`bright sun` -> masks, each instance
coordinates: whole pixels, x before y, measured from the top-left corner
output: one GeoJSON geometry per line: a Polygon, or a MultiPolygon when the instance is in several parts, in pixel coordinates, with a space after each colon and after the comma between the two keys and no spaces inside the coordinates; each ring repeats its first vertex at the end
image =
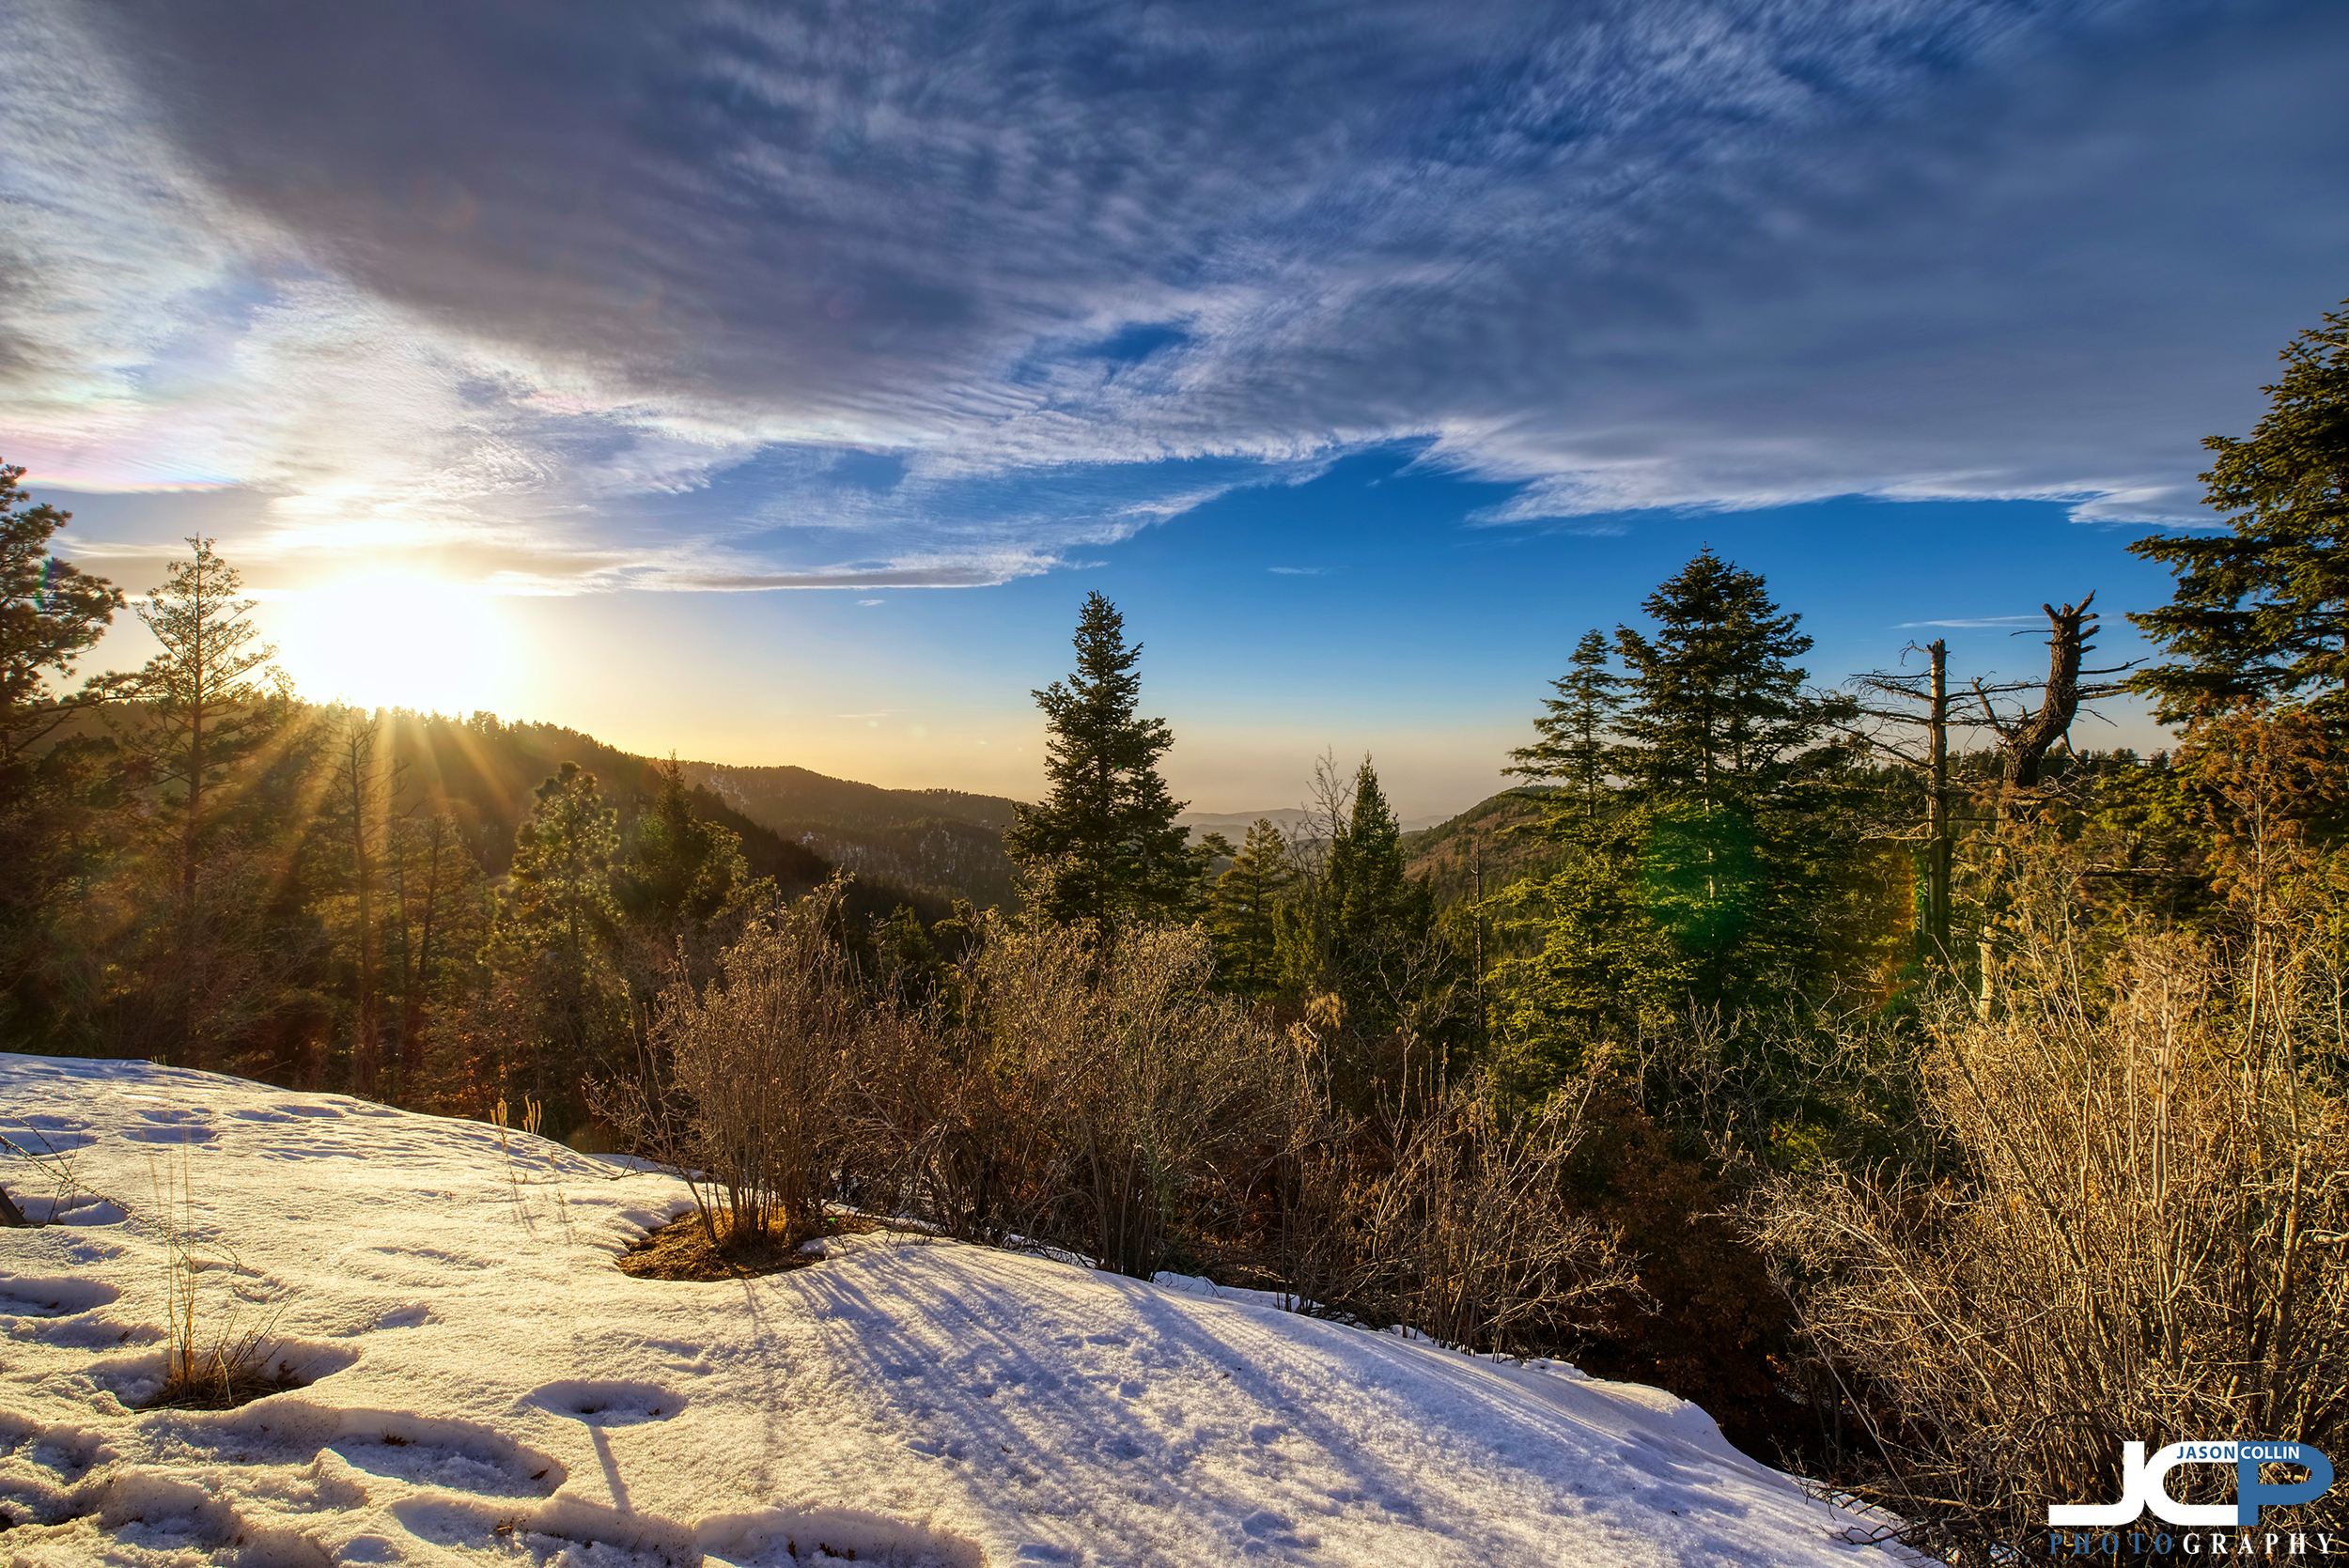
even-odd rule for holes
{"type": "Polygon", "coordinates": [[[511,673],[511,635],[495,597],[412,575],[389,574],[343,581],[285,599],[272,629],[280,650],[278,662],[289,673],[301,696],[312,701],[344,701],[369,706],[391,706],[457,714],[495,706],[511,673]]]}

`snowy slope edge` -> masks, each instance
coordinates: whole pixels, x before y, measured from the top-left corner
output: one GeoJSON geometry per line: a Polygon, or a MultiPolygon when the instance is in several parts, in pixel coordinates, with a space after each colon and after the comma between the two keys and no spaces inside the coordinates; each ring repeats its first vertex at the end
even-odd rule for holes
{"type": "MultiPolygon", "coordinates": [[[[821,1266],[751,1281],[700,1284],[629,1279],[611,1265],[620,1250],[690,1204],[681,1184],[479,1125],[149,1064],[0,1056],[0,1133],[67,1155],[83,1191],[45,1229],[0,1233],[0,1501],[7,1555],[22,1564],[555,1563],[598,1568],[703,1562],[774,1568],[835,1560],[963,1568],[1015,1564],[1857,1564],[1891,1559],[1841,1538],[1857,1522],[1729,1447],[1703,1412],[1659,1390],[1493,1363],[1296,1315],[1226,1292],[1146,1284],[1037,1258],[895,1234],[838,1238],[821,1266]],[[165,1264],[156,1192],[176,1179],[192,1194],[183,1218],[198,1240],[233,1245],[238,1265],[203,1275],[208,1311],[275,1312],[284,1353],[316,1381],[227,1413],[136,1412],[161,1378],[165,1264]]],[[[54,1194],[32,1162],[0,1156],[0,1179],[46,1216],[54,1194]]]]}

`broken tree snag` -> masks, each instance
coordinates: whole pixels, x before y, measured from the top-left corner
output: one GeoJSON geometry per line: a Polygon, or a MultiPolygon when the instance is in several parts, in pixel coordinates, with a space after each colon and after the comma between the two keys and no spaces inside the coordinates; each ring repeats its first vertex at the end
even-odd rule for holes
{"type": "Polygon", "coordinates": [[[0,1187],[0,1227],[30,1228],[31,1222],[7,1192],[4,1187],[0,1187]]]}
{"type": "Polygon", "coordinates": [[[2083,670],[2085,655],[2092,651],[2098,615],[2092,609],[2093,591],[2076,605],[2042,605],[2050,624],[2048,672],[2035,709],[2027,708],[2013,721],[2002,720],[1995,709],[1994,696],[2018,688],[1985,689],[1977,681],[1975,689],[1986,718],[1999,737],[2003,768],[1999,814],[2037,789],[2046,754],[2067,735],[2082,706],[2125,691],[2125,682],[2082,682],[2084,677],[2123,674],[2137,662],[2101,669],[2083,670]]]}
{"type": "Polygon", "coordinates": [[[2037,711],[2027,713],[2007,737],[2004,780],[2009,792],[2033,788],[2039,782],[2041,766],[2048,750],[2070,730],[2081,700],[2079,682],[2081,666],[2096,614],[2088,608],[2093,598],[2092,592],[2075,606],[2042,605],[2050,621],[2049,669],[2037,711]]]}
{"type": "MultiPolygon", "coordinates": [[[[1918,955],[1924,959],[1951,962],[1955,830],[1952,784],[1952,732],[1980,728],[1986,721],[1967,716],[1961,694],[1953,694],[1950,686],[1946,641],[1937,639],[1923,645],[1910,644],[1902,653],[1904,664],[1909,653],[1924,653],[1930,662],[1928,671],[1877,670],[1853,677],[1864,694],[1846,733],[1865,746],[1872,756],[1888,757],[1917,773],[1923,798],[1923,823],[1896,835],[1905,840],[1921,839],[1926,883],[1926,904],[1918,935],[1918,955]],[[1904,739],[1901,732],[1920,732],[1921,740],[1904,739]]],[[[1985,688],[1977,680],[1974,691],[1987,710],[1991,700],[2014,688],[1985,688]]]]}

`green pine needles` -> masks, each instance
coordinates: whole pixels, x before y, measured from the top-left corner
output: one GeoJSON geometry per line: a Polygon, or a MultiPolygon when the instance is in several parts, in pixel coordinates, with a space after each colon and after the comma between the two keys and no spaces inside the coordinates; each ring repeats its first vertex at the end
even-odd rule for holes
{"type": "Polygon", "coordinates": [[[2156,640],[2170,660],[2137,675],[2132,684],[2157,699],[2161,720],[2172,722],[2247,702],[2300,702],[2330,727],[2349,722],[2349,564],[2342,548],[2349,522],[2349,308],[2329,313],[2283,349],[2284,376],[2265,388],[2270,408],[2248,438],[2211,437],[2202,445],[2219,456],[2203,479],[2208,505],[2230,516],[2225,536],[2156,536],[2133,542],[2132,553],[2170,567],[2177,580],[2170,604],[2129,618],[2156,640]]]}
{"type": "Polygon", "coordinates": [[[1138,717],[1140,644],[1126,644],[1122,616],[1112,602],[1095,591],[1085,600],[1074,640],[1078,666],[1067,679],[1033,693],[1046,716],[1049,796],[1039,806],[1020,806],[1005,838],[1006,851],[1026,875],[1029,906],[1058,924],[1087,921],[1105,933],[1130,924],[1177,921],[1190,915],[1198,895],[1198,871],[1174,819],[1185,804],[1173,799],[1156,765],[1174,741],[1164,719],[1138,717]]]}

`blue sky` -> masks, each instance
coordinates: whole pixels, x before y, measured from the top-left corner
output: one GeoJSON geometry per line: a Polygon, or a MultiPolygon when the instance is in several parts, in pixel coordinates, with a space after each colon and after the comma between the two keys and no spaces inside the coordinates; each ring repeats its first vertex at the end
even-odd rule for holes
{"type": "MultiPolygon", "coordinates": [[[[1621,620],[1702,542],[1763,571],[1817,637],[1820,678],[1886,661],[1928,621],[1994,622],[2093,588],[2115,613],[2159,601],[2164,584],[2121,548],[2149,527],[2199,526],[2200,438],[2247,428],[2281,342],[2349,292],[2349,10],[2327,4],[1646,3],[1560,5],[410,5],[383,8],[29,1],[0,15],[0,49],[37,62],[0,105],[0,454],[76,514],[68,550],[137,590],[176,537],[202,528],[242,566],[304,691],[552,718],[647,751],[804,765],[878,781],[1033,792],[1040,735],[1025,691],[1062,671],[1076,601],[1100,587],[1147,644],[1147,691],[1178,730],[1173,779],[1206,810],[1290,803],[1320,748],[1375,752],[1407,813],[1442,813],[1486,794],[1576,634],[1621,620]]],[[[2039,647],[1993,624],[1946,629],[1962,667],[2033,668],[2039,647]]]]}

